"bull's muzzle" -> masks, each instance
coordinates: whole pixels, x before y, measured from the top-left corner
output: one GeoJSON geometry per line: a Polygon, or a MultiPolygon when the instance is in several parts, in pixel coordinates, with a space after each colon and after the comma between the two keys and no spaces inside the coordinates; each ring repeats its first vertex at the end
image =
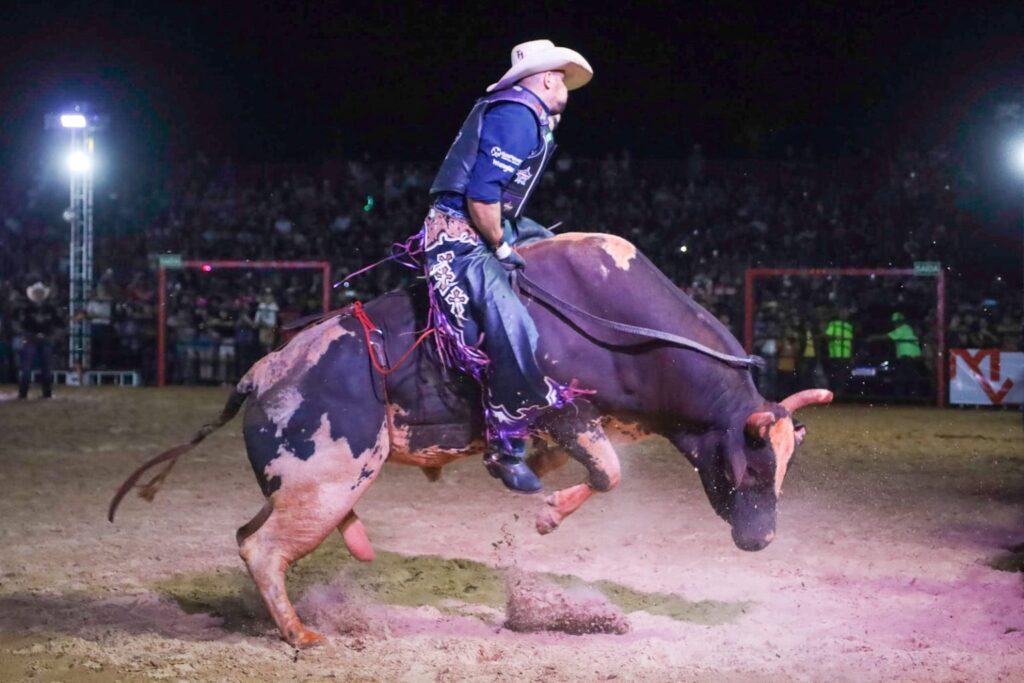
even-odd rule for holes
{"type": "Polygon", "coordinates": [[[729,519],[733,541],[739,549],[746,551],[758,551],[763,549],[774,539],[776,522],[776,499],[770,487],[763,487],[759,489],[739,489],[734,494],[729,519]]]}
{"type": "Polygon", "coordinates": [[[762,535],[752,535],[748,533],[738,531],[737,526],[732,527],[732,537],[735,544],[739,549],[752,552],[761,550],[768,546],[775,536],[775,532],[771,531],[762,535]]]}

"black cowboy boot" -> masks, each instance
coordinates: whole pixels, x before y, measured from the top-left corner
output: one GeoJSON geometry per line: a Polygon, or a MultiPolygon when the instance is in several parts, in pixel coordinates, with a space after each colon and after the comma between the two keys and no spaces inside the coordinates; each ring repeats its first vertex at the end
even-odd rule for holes
{"type": "Polygon", "coordinates": [[[511,452],[498,442],[490,444],[489,451],[484,458],[485,467],[492,477],[500,478],[506,487],[513,491],[523,493],[535,493],[541,491],[543,487],[539,478],[526,463],[524,458],[525,450],[525,439],[510,438],[508,440],[512,446],[511,452]]]}

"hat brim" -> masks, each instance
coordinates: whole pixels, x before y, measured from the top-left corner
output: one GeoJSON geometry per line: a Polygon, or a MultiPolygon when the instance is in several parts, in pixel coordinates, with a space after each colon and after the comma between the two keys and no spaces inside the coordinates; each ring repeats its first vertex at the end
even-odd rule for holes
{"type": "Polygon", "coordinates": [[[561,47],[555,47],[529,56],[508,70],[501,79],[487,88],[487,92],[504,89],[529,76],[547,71],[561,71],[565,73],[564,81],[568,90],[575,90],[587,84],[593,78],[593,70],[585,58],[576,51],[561,47]]]}

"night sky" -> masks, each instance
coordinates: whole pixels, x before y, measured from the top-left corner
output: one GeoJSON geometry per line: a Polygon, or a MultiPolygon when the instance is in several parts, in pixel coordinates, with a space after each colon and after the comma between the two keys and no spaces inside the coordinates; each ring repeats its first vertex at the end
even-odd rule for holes
{"type": "Polygon", "coordinates": [[[473,3],[473,9],[433,4],[256,1],[247,3],[31,2],[8,7],[0,21],[0,156],[9,172],[25,164],[39,144],[43,114],[73,100],[87,100],[112,116],[108,144],[122,160],[177,160],[201,149],[211,156],[257,161],[315,161],[329,155],[371,153],[377,157],[440,159],[473,99],[506,70],[511,46],[524,40],[546,37],[584,53],[596,70],[593,82],[573,95],[559,138],[574,156],[597,157],[628,146],[638,158],[681,158],[699,141],[712,157],[769,157],[810,144],[819,157],[842,156],[865,147],[889,149],[910,142],[959,139],[971,118],[984,115],[999,100],[1020,95],[1024,68],[1024,11],[1019,4],[956,3],[959,9],[941,9],[943,3],[802,3],[798,4],[717,2],[712,4],[619,2],[609,11],[563,4],[473,3]]]}

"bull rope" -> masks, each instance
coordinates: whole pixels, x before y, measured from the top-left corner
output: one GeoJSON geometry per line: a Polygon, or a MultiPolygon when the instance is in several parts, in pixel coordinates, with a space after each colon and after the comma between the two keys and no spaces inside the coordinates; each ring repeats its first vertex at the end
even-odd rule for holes
{"type": "MultiPolygon", "coordinates": [[[[727,364],[748,369],[765,367],[765,360],[757,355],[737,356],[713,349],[689,338],[666,331],[609,320],[582,309],[554,294],[527,277],[521,270],[515,274],[524,293],[569,317],[573,314],[580,316],[609,329],[645,339],[662,341],[698,352],[727,364]]],[[[418,270],[422,268],[421,258],[425,251],[422,231],[413,235],[404,242],[392,244],[390,256],[358,270],[333,285],[347,285],[350,280],[390,261],[395,261],[406,267],[418,270]]],[[[433,327],[426,331],[403,356],[399,366],[430,331],[435,331],[439,355],[451,367],[458,356],[450,347],[451,335],[444,325],[435,320],[433,327]]],[[[357,301],[355,315],[363,325],[368,347],[370,342],[369,332],[377,329],[365,314],[357,301]]],[[[480,367],[485,363],[455,363],[479,380],[480,367]]],[[[385,371],[368,348],[375,369],[386,377],[398,367],[385,371]]],[[[432,312],[440,313],[435,302],[431,301],[432,312]]],[[[468,352],[475,347],[469,347],[463,350],[468,352]]]]}
{"type": "Polygon", "coordinates": [[[383,337],[382,333],[369,317],[360,301],[355,301],[352,313],[360,323],[363,329],[366,342],[368,355],[375,370],[385,378],[400,368],[406,361],[411,354],[430,334],[434,333],[435,329],[430,327],[422,332],[415,341],[405,352],[395,364],[388,368],[382,366],[374,353],[370,334],[375,331],[383,337]]]}
{"type": "Polygon", "coordinates": [[[662,341],[696,351],[725,363],[750,369],[754,367],[764,368],[765,360],[757,355],[737,356],[718,351],[686,337],[660,330],[618,322],[601,317],[582,309],[550,292],[525,276],[520,270],[517,274],[521,290],[531,297],[569,317],[570,313],[586,318],[606,328],[646,339],[662,341]]]}

